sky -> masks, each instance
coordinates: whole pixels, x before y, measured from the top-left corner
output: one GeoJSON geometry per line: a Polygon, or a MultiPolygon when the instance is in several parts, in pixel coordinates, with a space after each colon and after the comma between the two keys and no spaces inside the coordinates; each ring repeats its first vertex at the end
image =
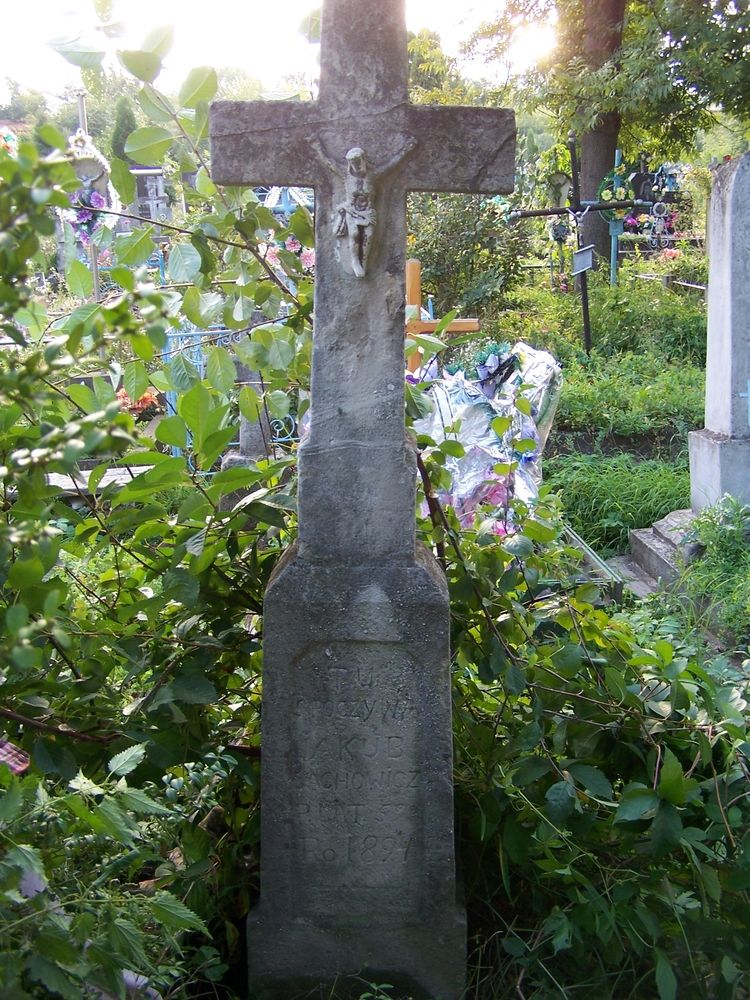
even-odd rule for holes
{"type": "MultiPolygon", "coordinates": [[[[175,43],[157,85],[168,91],[176,90],[190,69],[198,64],[219,67],[238,66],[261,80],[267,90],[277,89],[285,76],[302,72],[311,78],[315,72],[315,51],[297,31],[306,13],[320,6],[320,0],[114,0],[116,18],[125,22],[127,34],[115,44],[120,48],[138,48],[145,34],[154,27],[171,23],[175,29],[175,43]]],[[[49,40],[76,35],[84,25],[96,25],[93,0],[0,0],[3,30],[3,55],[0,67],[0,100],[7,94],[4,78],[16,79],[26,88],[40,90],[52,98],[68,84],[79,84],[78,71],[48,46],[49,40]]],[[[414,32],[426,27],[439,33],[444,51],[454,54],[478,24],[492,17],[500,0],[406,0],[407,27],[414,32]]],[[[515,60],[517,69],[550,47],[549,33],[526,38],[518,48],[515,60]]],[[[487,74],[485,67],[465,68],[469,75],[487,74]]]]}

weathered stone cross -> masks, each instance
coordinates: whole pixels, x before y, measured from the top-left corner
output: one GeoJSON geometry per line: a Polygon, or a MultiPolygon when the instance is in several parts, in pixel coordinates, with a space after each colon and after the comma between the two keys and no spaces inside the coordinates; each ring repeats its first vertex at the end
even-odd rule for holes
{"type": "Polygon", "coordinates": [[[412,995],[455,1000],[461,995],[465,961],[465,917],[456,897],[453,815],[447,589],[440,568],[415,538],[415,456],[404,429],[403,384],[405,200],[406,190],[509,192],[514,184],[514,114],[495,109],[409,105],[403,0],[323,0],[320,99],[315,102],[217,103],[211,109],[213,179],[222,184],[308,185],[316,189],[316,271],[310,435],[299,451],[299,541],[280,563],[266,591],[264,635],[261,901],[248,922],[251,995],[289,998],[300,988],[327,982],[345,993],[347,977],[394,982],[412,995]]]}

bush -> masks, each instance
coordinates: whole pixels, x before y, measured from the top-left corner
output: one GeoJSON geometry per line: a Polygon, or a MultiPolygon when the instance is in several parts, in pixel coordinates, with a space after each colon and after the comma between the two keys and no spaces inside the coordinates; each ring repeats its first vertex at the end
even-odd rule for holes
{"type": "Polygon", "coordinates": [[[623,278],[619,285],[611,286],[597,283],[592,290],[591,303],[591,316],[594,346],[603,354],[652,351],[671,361],[682,360],[705,366],[706,354],[706,310],[704,300],[677,294],[673,290],[664,288],[659,282],[623,278]]]}
{"type": "Polygon", "coordinates": [[[566,515],[572,526],[594,549],[606,555],[626,551],[629,529],[647,527],[671,511],[689,506],[690,498],[689,471],[686,463],[673,464],[656,460],[638,461],[632,456],[623,454],[608,458],[598,455],[578,455],[547,459],[544,466],[546,482],[561,498],[566,515]]]}
{"type": "Polygon", "coordinates": [[[522,229],[507,227],[504,216],[504,206],[493,199],[469,195],[413,195],[409,199],[409,226],[408,253],[422,263],[423,297],[429,292],[434,293],[436,315],[441,316],[455,308],[465,315],[505,302],[509,294],[522,278],[521,261],[528,252],[529,239],[522,229]]]}

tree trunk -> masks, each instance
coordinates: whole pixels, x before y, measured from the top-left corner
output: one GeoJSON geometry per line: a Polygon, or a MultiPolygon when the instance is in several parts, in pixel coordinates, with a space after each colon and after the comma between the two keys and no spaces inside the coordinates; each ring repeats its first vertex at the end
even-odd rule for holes
{"type": "MultiPolygon", "coordinates": [[[[583,55],[587,65],[592,69],[597,69],[616,54],[621,45],[625,10],[627,0],[583,0],[583,55]]],[[[596,196],[598,186],[605,174],[613,168],[615,154],[621,121],[620,113],[609,111],[601,114],[592,130],[581,137],[581,197],[585,200],[593,200],[596,196]]],[[[583,236],[586,244],[593,243],[597,254],[607,259],[609,255],[609,236],[607,223],[596,213],[588,213],[583,224],[583,236]]]]}
{"type": "MultiPolygon", "coordinates": [[[[581,137],[581,196],[583,200],[595,200],[598,187],[605,175],[613,169],[615,153],[621,121],[620,115],[614,112],[601,115],[595,128],[581,137]]],[[[610,240],[608,224],[597,212],[588,212],[583,221],[583,240],[585,245],[593,244],[597,255],[608,261],[610,253],[610,240]]]]}

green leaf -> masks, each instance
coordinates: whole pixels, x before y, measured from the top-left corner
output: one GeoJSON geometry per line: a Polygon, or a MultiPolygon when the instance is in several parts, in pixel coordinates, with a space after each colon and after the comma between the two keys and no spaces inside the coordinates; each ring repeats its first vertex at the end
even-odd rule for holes
{"type": "Polygon", "coordinates": [[[197,250],[189,243],[178,243],[172,247],[169,256],[168,270],[173,281],[180,283],[192,283],[200,272],[201,259],[197,250]]]}
{"type": "Polygon", "coordinates": [[[438,338],[441,333],[451,324],[458,314],[456,310],[452,310],[440,319],[435,329],[435,337],[438,338]]]}
{"type": "Polygon", "coordinates": [[[216,688],[207,678],[194,671],[175,677],[171,685],[176,700],[186,704],[204,705],[213,703],[217,697],[216,688]]]}
{"type": "Polygon", "coordinates": [[[280,390],[276,390],[266,394],[266,402],[269,412],[272,416],[280,419],[286,417],[290,411],[290,400],[286,392],[280,390]]]}
{"type": "Polygon", "coordinates": [[[662,950],[657,948],[655,951],[656,960],[655,979],[660,1000],[676,1000],[677,994],[677,980],[669,960],[666,954],[662,950]]]}
{"type": "Polygon", "coordinates": [[[41,141],[47,145],[62,151],[67,149],[67,141],[63,134],[51,123],[44,123],[38,127],[37,134],[41,141]]]}
{"type": "Polygon", "coordinates": [[[613,791],[611,784],[603,772],[595,766],[577,763],[568,765],[567,770],[572,774],[574,778],[583,788],[594,796],[608,801],[612,799],[613,791]]]}
{"type": "Polygon", "coordinates": [[[529,538],[521,534],[517,534],[503,541],[503,547],[507,552],[516,557],[521,559],[525,558],[533,553],[533,543],[529,538]]]}
{"type": "Polygon", "coordinates": [[[136,190],[136,180],[125,161],[113,155],[110,160],[111,168],[110,178],[124,206],[128,206],[135,200],[136,190]]]}
{"type": "Polygon", "coordinates": [[[150,798],[142,789],[128,788],[118,792],[118,800],[125,808],[139,815],[170,815],[172,811],[150,798]]]}
{"type": "Polygon", "coordinates": [[[110,773],[119,776],[123,776],[128,774],[134,770],[143,760],[145,756],[146,748],[144,744],[136,744],[115,755],[108,761],[107,767],[110,773]]]}
{"type": "Polygon", "coordinates": [[[566,678],[572,678],[580,671],[583,661],[583,651],[579,645],[572,643],[567,643],[555,652],[551,658],[556,671],[561,674],[566,678]]]}
{"type": "Polygon", "coordinates": [[[161,127],[155,126],[147,126],[135,130],[128,138],[125,144],[125,152],[136,163],[144,165],[155,165],[161,162],[172,144],[173,138],[171,134],[161,127]]]}
{"type": "Polygon", "coordinates": [[[206,370],[207,379],[211,386],[227,396],[235,386],[237,375],[235,364],[227,351],[223,347],[216,346],[209,349],[208,354],[206,370]]]}
{"type": "Polygon", "coordinates": [[[679,811],[669,802],[661,801],[650,830],[653,851],[658,856],[676,847],[680,842],[683,826],[679,811]]]}
{"type": "Polygon", "coordinates": [[[662,762],[657,790],[659,796],[675,805],[684,805],[686,795],[685,782],[681,764],[672,751],[667,748],[664,752],[664,757],[662,762]]]}
{"type": "Polygon", "coordinates": [[[66,281],[68,288],[72,295],[82,299],[88,298],[92,294],[93,288],[93,277],[89,268],[82,262],[75,258],[70,263],[66,271],[66,281]]]}
{"type": "Polygon", "coordinates": [[[268,348],[268,364],[270,368],[279,371],[285,371],[294,359],[295,355],[295,347],[291,340],[279,332],[277,332],[268,348]]]}
{"type": "Polygon", "coordinates": [[[151,83],[159,75],[162,65],[159,55],[155,52],[135,50],[122,50],[117,53],[119,61],[125,69],[138,79],[147,83],[151,83]]]}
{"type": "Polygon", "coordinates": [[[532,409],[530,400],[523,396],[518,396],[515,400],[514,405],[516,409],[524,415],[531,416],[532,409]]]}
{"type": "Polygon", "coordinates": [[[178,411],[193,435],[195,448],[200,448],[205,436],[215,429],[210,419],[210,413],[213,408],[213,398],[210,390],[198,381],[178,401],[178,411]]]}
{"type": "Polygon", "coordinates": [[[445,454],[453,457],[462,458],[465,454],[465,450],[463,445],[459,441],[451,439],[446,439],[440,444],[439,449],[441,451],[445,454]]]}
{"type": "Polygon", "coordinates": [[[509,694],[515,696],[520,694],[525,690],[526,684],[526,679],[522,670],[516,663],[510,662],[503,678],[503,687],[509,694]]]}
{"type": "Polygon", "coordinates": [[[262,411],[262,402],[260,397],[251,386],[245,386],[240,390],[239,397],[239,405],[240,411],[243,417],[253,423],[259,420],[260,414],[262,411]]]}
{"type": "Polygon", "coordinates": [[[547,759],[537,755],[533,755],[524,759],[519,766],[513,773],[512,778],[512,783],[517,787],[523,787],[532,783],[548,773],[551,769],[551,764],[547,759]]]}
{"type": "Polygon", "coordinates": [[[26,556],[13,562],[8,573],[8,583],[14,588],[21,590],[25,588],[34,586],[40,583],[45,573],[44,565],[37,556],[26,556]]]}
{"type": "Polygon", "coordinates": [[[85,384],[75,383],[68,386],[66,391],[68,395],[81,409],[87,413],[93,413],[99,410],[100,406],[99,402],[91,388],[85,384]]]}
{"type": "Polygon", "coordinates": [[[314,241],[313,222],[311,214],[305,206],[300,205],[295,210],[290,217],[288,225],[290,230],[299,240],[303,246],[312,246],[314,241]]]}
{"type": "Polygon", "coordinates": [[[27,975],[32,981],[40,983],[46,990],[66,1000],[80,1000],[81,994],[80,989],[64,970],[38,953],[33,953],[27,961],[26,966],[27,975]]]}
{"type": "Polygon", "coordinates": [[[633,782],[627,786],[624,790],[614,818],[614,823],[640,820],[657,808],[659,804],[659,798],[654,791],[641,783],[633,782]]]}
{"type": "Polygon", "coordinates": [[[210,177],[204,166],[201,166],[196,176],[195,183],[195,188],[197,192],[207,198],[211,198],[216,194],[217,190],[216,186],[210,177]]]}
{"type": "Polygon", "coordinates": [[[136,230],[129,234],[118,235],[115,240],[114,249],[115,255],[119,263],[123,265],[134,266],[145,262],[150,256],[155,248],[152,238],[153,226],[148,226],[141,229],[136,230]]]}
{"type": "Polygon", "coordinates": [[[171,49],[174,42],[174,28],[170,25],[163,25],[152,29],[146,36],[142,44],[142,50],[155,53],[160,59],[164,59],[171,49]]]}
{"type": "Polygon", "coordinates": [[[216,93],[218,82],[215,70],[210,67],[198,67],[191,70],[179,91],[178,100],[181,107],[190,108],[195,108],[200,101],[210,101],[216,93]]]}
{"type": "Polygon", "coordinates": [[[179,415],[173,415],[160,420],[157,425],[155,433],[156,439],[165,444],[183,449],[187,447],[187,432],[185,423],[179,415]]]}
{"type": "Polygon", "coordinates": [[[163,124],[172,121],[172,111],[170,103],[167,98],[149,84],[147,84],[138,92],[138,100],[145,114],[151,121],[163,124]]]}
{"type": "Polygon", "coordinates": [[[125,366],[123,376],[123,386],[130,400],[134,403],[146,392],[149,384],[149,378],[148,373],[144,365],[141,361],[132,361],[125,366]]]}
{"type": "Polygon", "coordinates": [[[138,828],[135,822],[122,811],[112,798],[104,798],[93,810],[94,816],[103,824],[107,835],[118,842],[129,846],[134,843],[138,832],[138,828]]]}
{"type": "Polygon", "coordinates": [[[96,70],[100,67],[105,55],[105,50],[82,41],[81,37],[60,39],[47,43],[68,62],[80,68],[96,70]]]}
{"type": "Polygon", "coordinates": [[[497,416],[491,420],[491,427],[495,434],[501,439],[511,427],[512,421],[510,417],[502,416],[497,416]]]}
{"type": "Polygon", "coordinates": [[[196,930],[208,935],[208,929],[200,918],[182,902],[168,892],[160,890],[156,892],[151,904],[151,912],[153,916],[169,929],[177,931],[184,930],[196,930]]]}
{"type": "Polygon", "coordinates": [[[547,813],[552,823],[558,826],[564,826],[567,819],[573,810],[575,802],[575,791],[572,785],[567,781],[563,780],[554,784],[546,791],[545,798],[547,805],[547,813]]]}
{"type": "Polygon", "coordinates": [[[175,388],[179,391],[184,391],[188,390],[200,380],[200,374],[196,366],[186,357],[180,353],[173,358],[168,367],[170,379],[175,388]]]}

